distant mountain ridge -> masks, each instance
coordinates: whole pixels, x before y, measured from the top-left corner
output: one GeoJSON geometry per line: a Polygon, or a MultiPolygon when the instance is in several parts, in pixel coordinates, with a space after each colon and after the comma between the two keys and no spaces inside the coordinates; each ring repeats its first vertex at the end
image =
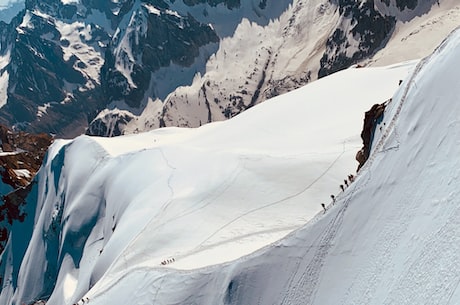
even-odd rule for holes
{"type": "Polygon", "coordinates": [[[211,26],[199,23],[191,16],[181,16],[170,10],[164,1],[86,1],[64,4],[60,1],[37,1],[27,0],[26,9],[9,24],[2,24],[0,30],[8,34],[1,46],[1,60],[2,90],[7,101],[2,101],[4,105],[0,110],[0,121],[16,128],[30,131],[41,130],[63,136],[71,136],[83,133],[93,115],[112,101],[122,100],[124,104],[138,108],[149,85],[150,73],[172,62],[184,66],[190,65],[198,55],[200,47],[219,41],[211,26]],[[175,41],[167,37],[176,37],[175,41]]]}
{"type": "Polygon", "coordinates": [[[57,0],[27,0],[23,11],[8,24],[0,23],[1,40],[0,53],[0,122],[19,130],[51,133],[61,137],[72,137],[83,133],[108,136],[143,131],[164,126],[184,126],[195,127],[209,122],[228,119],[269,98],[299,87],[315,79],[347,67],[371,56],[384,46],[394,31],[397,20],[408,20],[428,12],[438,1],[394,0],[360,1],[354,0],[281,0],[127,0],[123,1],[103,0],[62,1],[57,0]]]}
{"type": "MultiPolygon", "coordinates": [[[[426,14],[438,2],[396,1],[357,1],[351,0],[329,1],[313,0],[311,1],[294,1],[280,17],[261,27],[255,23],[243,20],[236,29],[232,37],[222,39],[218,50],[209,60],[206,65],[206,72],[197,75],[190,86],[180,87],[173,91],[162,101],[150,101],[140,116],[120,108],[102,111],[89,126],[88,134],[111,136],[126,133],[133,133],[168,126],[197,127],[210,122],[228,119],[267,99],[292,90],[320,77],[333,73],[369,58],[386,45],[395,30],[397,22],[401,20],[405,21],[426,14]]],[[[260,6],[253,0],[253,7],[264,7],[260,1],[260,6]]],[[[265,5],[274,5],[269,0],[265,5]]],[[[426,49],[428,54],[431,50],[428,45],[426,49]]]]}

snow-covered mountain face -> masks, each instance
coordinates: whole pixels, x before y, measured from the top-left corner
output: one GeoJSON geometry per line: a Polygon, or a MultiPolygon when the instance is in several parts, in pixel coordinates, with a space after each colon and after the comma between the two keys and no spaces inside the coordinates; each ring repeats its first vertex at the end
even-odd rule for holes
{"type": "MultiPolygon", "coordinates": [[[[402,60],[418,58],[428,55],[446,34],[454,29],[460,20],[458,4],[450,0],[438,1],[398,1],[397,5],[390,1],[331,1],[314,0],[310,1],[293,1],[291,6],[278,18],[263,26],[244,20],[238,25],[233,36],[221,41],[218,52],[210,58],[206,65],[206,73],[196,76],[191,86],[179,88],[173,92],[161,103],[152,101],[141,116],[137,117],[119,129],[127,133],[131,133],[166,126],[200,126],[208,122],[228,119],[269,98],[299,87],[311,81],[347,67],[368,58],[394,40],[391,50],[402,60]],[[398,37],[399,29],[409,29],[410,40],[414,40],[416,45],[404,43],[407,37],[398,37]],[[439,20],[453,20],[447,25],[437,26],[431,19],[435,10],[439,20]],[[431,41],[418,34],[428,29],[434,30],[429,36],[438,38],[431,41]],[[420,25],[425,18],[432,21],[420,25]],[[415,20],[415,24],[406,21],[415,20]],[[246,47],[240,48],[243,43],[246,47]]],[[[95,122],[110,124],[114,123],[108,112],[103,112],[95,122]]],[[[391,62],[391,57],[380,55],[387,59],[386,63],[391,62]]]]}
{"type": "Polygon", "coordinates": [[[211,45],[219,41],[211,26],[200,23],[190,15],[182,16],[170,9],[168,4],[161,0],[153,1],[35,1],[26,1],[26,9],[9,24],[1,24],[2,37],[1,52],[1,101],[0,120],[19,129],[45,131],[68,136],[81,134],[91,118],[108,104],[119,102],[134,109],[140,109],[145,96],[156,97],[156,91],[150,87],[151,73],[173,64],[179,67],[191,67],[197,57],[205,58],[210,55],[200,48],[205,46],[212,51],[211,45]]]}
{"type": "MultiPolygon", "coordinates": [[[[399,20],[405,21],[417,18],[437,6],[436,1],[426,1],[282,0],[187,1],[156,0],[116,1],[102,0],[61,1],[55,0],[39,1],[27,0],[25,10],[8,24],[0,23],[0,30],[3,34],[0,49],[0,121],[17,129],[51,132],[60,136],[73,136],[83,133],[89,124],[87,133],[109,136],[146,130],[164,126],[198,126],[209,122],[227,119],[269,98],[301,86],[310,81],[346,67],[372,55],[389,40],[399,20]]],[[[452,0],[444,0],[439,2],[444,12],[452,8],[452,0]]]]}
{"type": "Polygon", "coordinates": [[[151,295],[151,289],[136,279],[130,288],[124,288],[124,280],[141,273],[146,275],[145,281],[150,283],[152,272],[165,279],[165,285],[169,285],[170,272],[181,277],[191,275],[194,289],[205,289],[208,296],[214,300],[222,299],[228,282],[215,281],[220,286],[211,297],[201,274],[211,266],[238,259],[279,239],[312,219],[321,209],[321,203],[330,203],[332,194],[340,198],[340,186],[356,168],[355,155],[361,146],[362,116],[374,104],[389,100],[398,89],[399,80],[406,78],[416,63],[408,63],[382,68],[348,69],[261,104],[227,121],[208,124],[199,128],[164,128],[141,134],[107,138],[82,136],[72,140],[57,140],[51,147],[30,193],[21,208],[26,215],[24,221],[13,221],[0,265],[3,282],[0,298],[0,304],[40,304],[38,300],[45,300],[47,305],[84,303],[97,301],[103,304],[219,304],[223,302],[195,299],[202,294],[192,292],[185,283],[175,283],[179,294],[166,296],[167,290],[161,290],[157,297],[151,295]],[[181,298],[189,293],[194,295],[171,303],[163,298],[181,298]],[[111,299],[115,289],[125,296],[111,299]]]}
{"type": "Polygon", "coordinates": [[[11,2],[7,1],[7,6],[6,4],[3,8],[1,2],[0,5],[0,21],[7,23],[11,22],[11,21],[20,11],[24,9],[24,2],[22,1],[17,1],[11,2]]]}

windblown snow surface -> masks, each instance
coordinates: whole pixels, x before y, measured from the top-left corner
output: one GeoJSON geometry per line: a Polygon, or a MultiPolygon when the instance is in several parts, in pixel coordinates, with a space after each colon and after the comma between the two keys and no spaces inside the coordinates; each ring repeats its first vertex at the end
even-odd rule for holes
{"type": "MultiPolygon", "coordinates": [[[[142,134],[111,139],[80,137],[72,141],[59,141],[52,146],[39,176],[36,192],[38,199],[33,233],[24,257],[8,244],[5,251],[8,264],[2,269],[6,275],[0,300],[2,304],[28,304],[41,298],[48,299],[47,304],[72,304],[82,300],[93,304],[458,304],[460,300],[460,209],[459,166],[460,134],[459,73],[460,31],[456,31],[429,57],[417,63],[412,62],[381,68],[348,69],[261,104],[228,121],[209,124],[197,129],[165,128],[142,134]],[[373,104],[392,98],[374,137],[373,152],[354,182],[341,194],[338,185],[357,168],[353,158],[361,143],[362,114],[373,104]],[[337,202],[322,213],[320,202],[329,203],[329,194],[337,194],[337,202]],[[22,261],[17,279],[13,273],[18,261],[22,261]]],[[[13,230],[12,241],[18,232],[13,230]]]]}

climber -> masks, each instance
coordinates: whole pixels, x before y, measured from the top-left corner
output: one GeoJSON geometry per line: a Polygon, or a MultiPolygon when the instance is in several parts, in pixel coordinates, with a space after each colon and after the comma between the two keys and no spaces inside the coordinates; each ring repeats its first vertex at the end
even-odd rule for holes
{"type": "Polygon", "coordinates": [[[352,174],[351,173],[348,177],[348,178],[350,182],[350,183],[354,182],[354,175],[352,174]]]}
{"type": "Polygon", "coordinates": [[[324,203],[321,203],[322,208],[324,209],[324,214],[326,211],[326,207],[324,203]]]}
{"type": "Polygon", "coordinates": [[[334,195],[333,194],[331,195],[330,196],[332,200],[333,205],[334,204],[336,200],[334,195]]]}

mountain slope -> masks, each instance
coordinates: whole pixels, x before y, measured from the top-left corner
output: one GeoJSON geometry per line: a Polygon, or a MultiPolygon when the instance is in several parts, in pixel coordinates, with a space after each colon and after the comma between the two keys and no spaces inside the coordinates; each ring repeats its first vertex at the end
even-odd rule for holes
{"type": "MultiPolygon", "coordinates": [[[[295,89],[317,78],[357,63],[361,65],[371,64],[375,65],[390,64],[411,59],[418,59],[430,54],[443,38],[457,26],[460,20],[458,3],[451,0],[437,1],[397,1],[398,5],[390,1],[295,1],[279,18],[262,27],[250,22],[244,21],[238,26],[233,37],[223,40],[215,56],[211,57],[206,66],[206,73],[196,76],[191,86],[178,88],[165,99],[163,104],[151,102],[142,115],[121,124],[120,130],[125,133],[133,133],[165,126],[189,126],[196,127],[209,122],[228,119],[269,98],[295,89]],[[242,41],[247,46],[243,50],[240,46],[242,41]]],[[[100,121],[114,122],[107,119],[107,113],[105,119],[100,117],[100,121]]]]}
{"type": "Polygon", "coordinates": [[[382,125],[382,133],[375,136],[373,154],[354,182],[325,215],[320,215],[304,227],[269,247],[231,263],[191,271],[165,270],[158,268],[136,268],[116,283],[108,278],[105,285],[96,285],[87,296],[92,304],[122,304],[128,301],[127,291],[131,291],[128,300],[140,303],[151,304],[153,300],[169,304],[404,304],[457,304],[460,300],[460,277],[457,271],[460,263],[460,254],[458,167],[459,107],[457,101],[458,93],[458,70],[460,46],[460,32],[456,31],[433,54],[418,65],[411,77],[404,82],[386,112],[382,125]]]}
{"type": "MultiPolygon", "coordinates": [[[[200,63],[207,58],[218,38],[211,26],[199,23],[190,15],[181,16],[168,8],[168,4],[162,0],[150,1],[78,1],[62,2],[58,0],[44,2],[27,0],[25,9],[9,24],[0,23],[0,29],[6,33],[0,46],[1,97],[0,122],[29,131],[44,131],[68,137],[82,134],[93,116],[111,103],[121,103],[132,111],[141,107],[145,95],[154,98],[158,93],[150,87],[151,74],[163,67],[169,67],[173,63],[183,68],[197,69],[193,64],[198,57],[200,63]]],[[[176,87],[183,80],[177,80],[176,87]]]]}
{"type": "Polygon", "coordinates": [[[113,279],[120,279],[140,268],[169,272],[167,267],[193,269],[236,259],[279,239],[312,218],[321,208],[321,202],[330,202],[330,195],[340,192],[339,185],[356,169],[355,154],[361,145],[360,133],[363,113],[372,105],[389,99],[398,88],[399,80],[405,78],[415,63],[407,63],[385,68],[346,70],[260,105],[226,122],[214,123],[195,129],[165,128],[142,134],[112,138],[80,137],[71,141],[57,141],[50,149],[33,191],[27,201],[28,209],[36,210],[29,222],[14,224],[9,242],[17,244],[19,232],[32,232],[27,250],[6,245],[1,266],[5,283],[0,296],[3,304],[23,302],[29,304],[41,299],[47,300],[47,304],[72,304],[84,297],[93,286],[100,291],[111,285],[113,279]],[[329,90],[339,86],[344,90],[329,90]]]}

